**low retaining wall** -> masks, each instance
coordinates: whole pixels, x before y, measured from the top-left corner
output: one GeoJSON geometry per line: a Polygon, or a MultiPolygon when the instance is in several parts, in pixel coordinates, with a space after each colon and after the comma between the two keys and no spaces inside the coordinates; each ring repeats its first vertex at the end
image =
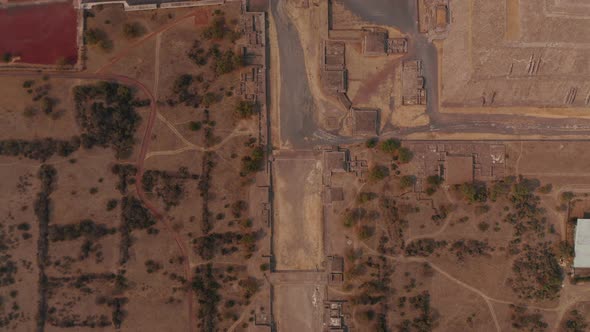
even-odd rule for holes
{"type": "Polygon", "coordinates": [[[164,9],[169,8],[195,7],[202,6],[217,5],[224,4],[226,0],[204,0],[200,1],[187,1],[171,2],[147,4],[137,5],[130,5],[125,1],[107,1],[95,2],[81,3],[80,7],[83,9],[90,9],[97,5],[101,5],[118,4],[123,5],[125,11],[131,11],[152,10],[160,8],[164,9]]]}

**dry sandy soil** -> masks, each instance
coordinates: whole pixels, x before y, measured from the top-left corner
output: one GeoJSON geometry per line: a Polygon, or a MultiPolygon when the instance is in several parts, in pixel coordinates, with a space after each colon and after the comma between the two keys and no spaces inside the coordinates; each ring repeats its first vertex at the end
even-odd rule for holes
{"type": "MultiPolygon", "coordinates": [[[[331,203],[326,222],[326,244],[329,254],[345,256],[345,281],[343,286],[333,285],[328,287],[328,299],[344,298],[352,301],[352,318],[349,323],[360,330],[371,330],[376,327],[374,318],[367,319],[367,310],[380,314],[383,304],[373,305],[362,304],[356,297],[363,289],[372,292],[362,284],[370,280],[384,282],[390,290],[384,292],[387,305],[387,325],[393,325],[407,319],[413,320],[420,311],[406,303],[427,290],[435,330],[514,330],[511,304],[528,306],[526,314],[538,314],[547,325],[546,331],[558,329],[571,310],[585,301],[588,289],[585,283],[571,284],[565,266],[563,286],[557,299],[536,300],[520,298],[509,285],[514,276],[513,263],[521,256],[509,254],[509,241],[513,236],[513,227],[504,221],[507,211],[513,211],[512,203],[506,197],[479,203],[469,203],[458,190],[445,184],[432,195],[413,192],[412,188],[400,188],[401,175],[416,174],[413,162],[389,170],[390,175],[380,181],[368,180],[363,184],[350,173],[332,177],[332,187],[345,187],[345,201],[331,203]],[[475,239],[487,243],[493,250],[482,256],[465,256],[462,260],[450,252],[438,251],[431,255],[417,256],[383,250],[382,236],[390,239],[383,248],[396,247],[402,239],[406,246],[421,239],[433,239],[451,244],[460,239],[475,239]],[[342,227],[352,209],[362,209],[352,227],[342,227]],[[383,198],[395,200],[396,214],[391,214],[382,208],[383,198]],[[448,212],[443,220],[436,221],[431,218],[444,206],[448,212]],[[359,201],[360,192],[373,193],[374,197],[366,201],[359,201]],[[360,228],[365,225],[372,229],[368,236],[360,235],[360,228]],[[402,238],[396,237],[398,218],[402,221],[402,238]],[[380,264],[392,267],[392,274],[383,273],[387,268],[380,264]],[[376,261],[382,266],[380,271],[374,268],[376,261]]],[[[522,175],[527,178],[539,180],[540,185],[552,184],[550,192],[536,192],[543,217],[547,222],[543,229],[543,239],[556,248],[559,242],[566,239],[566,221],[568,214],[560,195],[565,191],[574,191],[578,200],[574,214],[581,214],[587,204],[586,193],[589,188],[584,171],[585,159],[573,161],[589,145],[583,142],[506,142],[506,175],[522,175]]],[[[365,147],[351,146],[351,156],[368,161],[369,165],[390,165],[392,156],[365,147]]],[[[525,237],[531,244],[538,240],[525,237]]],[[[488,189],[493,186],[494,182],[487,182],[488,189]]]]}
{"type": "Polygon", "coordinates": [[[277,324],[277,328],[283,331],[320,331],[322,324],[321,310],[320,309],[323,304],[323,296],[322,287],[317,286],[312,284],[308,285],[293,285],[284,284],[275,286],[274,292],[276,296],[274,307],[277,324]]]}
{"type": "MultiPolygon", "coordinates": [[[[78,74],[52,74],[46,79],[37,74],[33,79],[26,75],[0,79],[7,93],[1,96],[0,118],[5,139],[30,140],[40,138],[66,139],[82,133],[76,121],[72,89],[77,85],[93,83],[104,77],[119,79],[135,86],[137,98],[153,99],[150,107],[136,107],[141,120],[133,138],[135,151],[126,159],[118,160],[111,149],[79,149],[65,158],[52,155],[45,163],[54,166],[57,174],[50,205],[48,260],[43,272],[51,282],[50,288],[40,284],[36,250],[39,236],[34,204],[41,187],[37,174],[42,162],[21,157],[0,157],[1,178],[0,195],[7,203],[1,210],[0,244],[10,243],[9,247],[0,249],[13,257],[0,264],[16,264],[15,282],[0,286],[0,319],[19,314],[0,327],[15,330],[35,330],[40,290],[46,288],[45,331],[64,331],[63,324],[74,324],[77,330],[90,332],[92,324],[107,325],[99,329],[113,330],[117,315],[122,315],[122,331],[201,330],[205,321],[197,316],[204,308],[203,299],[211,296],[210,291],[219,292],[220,302],[214,304],[216,313],[210,317],[216,326],[230,330],[253,328],[254,316],[269,310],[270,288],[263,275],[269,269],[270,231],[262,213],[262,202],[269,200],[257,186],[254,174],[242,174],[242,158],[250,155],[258,137],[257,117],[238,119],[233,116],[234,107],[241,100],[236,91],[239,82],[240,70],[216,77],[210,63],[199,68],[186,56],[195,40],[201,40],[204,49],[216,44],[223,50],[240,48],[228,39],[208,41],[200,37],[213,15],[225,15],[229,28],[235,29],[240,13],[239,3],[232,3],[214,14],[216,7],[163,10],[155,12],[124,12],[120,6],[108,6],[92,10],[87,27],[105,30],[114,47],[106,53],[94,45],[88,48],[85,72],[78,74]],[[203,107],[172,107],[167,105],[175,79],[182,74],[203,75],[206,86],[193,87],[201,95],[208,91],[217,94],[218,100],[208,107],[210,115],[203,107]],[[179,188],[179,199],[171,204],[157,192],[165,182],[159,182],[148,192],[132,170],[126,179],[126,190],[121,189],[121,178],[111,170],[117,164],[150,172],[157,171],[172,177],[171,183],[179,188]],[[212,221],[211,233],[222,234],[233,232],[239,240],[231,240],[236,253],[216,253],[214,258],[204,258],[198,251],[199,243],[205,235],[202,230],[204,216],[212,221]],[[123,197],[135,197],[154,224],[130,231],[128,259],[124,260],[121,249],[125,244],[123,197]],[[74,230],[65,231],[74,239],[59,240],[54,238],[59,227],[79,224],[85,218],[109,230],[107,235],[76,235],[74,230]],[[191,282],[197,269],[205,267],[212,262],[216,280],[221,284],[221,290],[193,290],[191,282]],[[54,115],[24,110],[41,107],[41,102],[32,100],[39,86],[48,91],[47,96],[55,100],[54,115]],[[123,24],[138,21],[145,30],[141,37],[129,40],[123,36],[123,24]],[[203,121],[202,130],[189,131],[189,121],[203,121]],[[35,80],[30,93],[22,84],[29,79],[35,80]],[[184,167],[189,178],[175,178],[184,167]],[[212,132],[212,139],[206,139],[206,131],[212,132]],[[240,201],[244,202],[237,210],[233,206],[240,201]],[[212,166],[207,170],[206,154],[212,166]]],[[[134,216],[141,218],[142,213],[134,210],[134,216]]]]}
{"type": "Polygon", "coordinates": [[[274,240],[277,270],[314,270],[320,267],[324,258],[322,243],[323,218],[321,198],[322,168],[321,161],[311,153],[304,152],[286,156],[281,155],[277,156],[273,167],[277,197],[276,202],[276,213],[274,221],[274,240]]]}

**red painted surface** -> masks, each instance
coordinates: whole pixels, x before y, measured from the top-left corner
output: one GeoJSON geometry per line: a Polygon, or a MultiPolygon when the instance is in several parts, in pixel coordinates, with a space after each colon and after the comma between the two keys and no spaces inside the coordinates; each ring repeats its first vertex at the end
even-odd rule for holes
{"type": "Polygon", "coordinates": [[[74,64],[77,59],[77,13],[70,2],[48,4],[17,7],[0,10],[0,54],[10,53],[14,56],[20,56],[20,62],[39,64],[54,64],[63,57],[69,63],[74,64]]]}

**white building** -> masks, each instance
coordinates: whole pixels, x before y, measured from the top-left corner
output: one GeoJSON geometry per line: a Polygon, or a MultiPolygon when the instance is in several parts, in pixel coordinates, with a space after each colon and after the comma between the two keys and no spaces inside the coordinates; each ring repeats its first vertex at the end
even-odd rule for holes
{"type": "Polygon", "coordinates": [[[578,219],[576,228],[575,237],[575,254],[573,268],[590,268],[590,219],[578,219]]]}

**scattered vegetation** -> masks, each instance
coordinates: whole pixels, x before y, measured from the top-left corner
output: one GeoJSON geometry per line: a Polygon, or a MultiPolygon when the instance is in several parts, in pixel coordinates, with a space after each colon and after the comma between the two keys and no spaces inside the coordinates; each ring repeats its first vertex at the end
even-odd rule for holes
{"type": "Polygon", "coordinates": [[[419,256],[426,257],[434,254],[437,249],[443,248],[447,246],[447,242],[443,240],[444,241],[438,241],[431,238],[423,238],[425,239],[420,239],[413,241],[406,245],[405,250],[405,256],[419,256]]]}
{"type": "Polygon", "coordinates": [[[248,101],[241,101],[236,105],[234,113],[237,117],[243,119],[249,118],[253,116],[253,115],[257,113],[256,109],[256,105],[254,102],[248,101]]]}
{"type": "Polygon", "coordinates": [[[398,159],[400,163],[406,163],[410,162],[413,158],[413,154],[412,151],[407,148],[403,147],[398,150],[398,159]]]}
{"type": "Polygon", "coordinates": [[[375,165],[370,169],[369,174],[369,180],[374,181],[379,181],[385,179],[388,175],[389,177],[389,171],[387,167],[380,165],[375,165]]]}
{"type": "Polygon", "coordinates": [[[203,31],[202,36],[205,39],[223,39],[224,37],[228,37],[230,41],[234,42],[241,37],[240,33],[230,28],[226,22],[225,17],[221,16],[216,16],[212,21],[210,25],[203,31]]]}
{"type": "Polygon", "coordinates": [[[37,244],[37,262],[39,274],[38,297],[38,306],[36,318],[37,320],[37,330],[43,332],[47,316],[47,300],[49,289],[47,283],[47,277],[45,272],[45,268],[49,262],[49,233],[50,211],[51,200],[50,196],[54,189],[57,175],[57,171],[53,166],[43,164],[39,170],[38,177],[41,183],[41,189],[34,204],[35,212],[38,222],[38,226],[39,232],[37,244]]]}
{"type": "Polygon", "coordinates": [[[249,156],[242,157],[242,170],[241,172],[242,176],[246,176],[246,175],[260,171],[263,165],[264,159],[264,152],[261,146],[254,148],[249,156]]]}
{"type": "Polygon", "coordinates": [[[162,269],[162,265],[159,263],[151,259],[149,259],[143,264],[145,264],[147,273],[154,273],[162,269]]]}
{"type": "Polygon", "coordinates": [[[529,331],[536,332],[545,331],[549,326],[543,319],[543,315],[537,312],[533,313],[527,312],[527,308],[520,306],[510,305],[511,313],[512,327],[517,330],[524,331],[529,331]]]}
{"type": "Polygon", "coordinates": [[[513,266],[514,278],[511,279],[512,289],[521,298],[526,299],[539,300],[554,299],[558,297],[561,288],[563,277],[563,273],[556,257],[548,242],[545,242],[532,246],[525,244],[524,249],[520,256],[514,261],[513,266]]]}
{"type": "Polygon", "coordinates": [[[200,194],[202,198],[202,218],[201,229],[204,234],[208,234],[212,227],[211,220],[211,214],[209,210],[209,205],[210,193],[209,193],[211,177],[211,173],[215,164],[212,158],[212,153],[207,151],[204,155],[202,162],[202,175],[199,181],[198,186],[200,194]]]}
{"type": "Polygon", "coordinates": [[[459,187],[460,191],[465,199],[470,203],[481,202],[485,202],[487,199],[487,191],[485,183],[481,182],[476,182],[472,183],[464,183],[459,187]]]}
{"type": "Polygon", "coordinates": [[[201,99],[194,88],[192,88],[195,81],[195,77],[189,74],[182,74],[175,79],[172,91],[175,96],[176,101],[172,99],[167,100],[169,106],[173,106],[178,103],[183,103],[187,106],[199,107],[201,99]]]}
{"type": "Polygon", "coordinates": [[[57,140],[50,138],[27,140],[12,139],[0,141],[0,155],[11,156],[21,156],[35,160],[45,161],[56,154],[61,157],[67,157],[77,150],[80,146],[80,138],[77,136],[73,136],[69,141],[63,140],[57,140]]]}
{"type": "Polygon", "coordinates": [[[123,34],[126,38],[130,39],[134,39],[142,36],[146,33],[146,29],[141,23],[137,22],[133,22],[129,23],[125,23],[123,27],[123,34]]]}
{"type": "Polygon", "coordinates": [[[133,230],[148,229],[156,224],[156,220],[140,200],[133,196],[127,196],[122,199],[121,225],[118,230],[121,232],[120,253],[120,263],[125,264],[129,257],[129,248],[132,244],[132,239],[131,234],[133,230]]]}
{"type": "Polygon", "coordinates": [[[108,52],[112,50],[113,46],[113,42],[103,30],[96,28],[85,29],[87,30],[84,33],[85,42],[89,45],[95,45],[99,47],[102,51],[108,52]]]}
{"type": "Polygon", "coordinates": [[[143,190],[149,193],[154,194],[164,203],[166,210],[179,205],[185,194],[185,182],[189,179],[199,179],[198,175],[189,173],[187,168],[181,167],[178,172],[170,172],[155,170],[148,170],[144,172],[142,179],[143,190]]]}
{"type": "Polygon", "coordinates": [[[402,189],[406,189],[412,187],[416,184],[417,180],[417,179],[415,176],[411,175],[405,175],[400,178],[400,186],[402,189]]]}
{"type": "Polygon", "coordinates": [[[233,254],[241,249],[245,254],[246,259],[250,258],[257,248],[256,243],[261,234],[261,230],[257,231],[248,231],[246,230],[240,233],[231,231],[220,233],[211,233],[201,237],[194,239],[195,251],[203,260],[212,260],[215,256],[220,255],[224,256],[233,254]]]}
{"type": "Polygon", "coordinates": [[[587,331],[588,324],[585,318],[579,311],[574,309],[574,310],[569,311],[562,325],[564,331],[569,332],[582,332],[587,331]]]}
{"type": "Polygon", "coordinates": [[[97,239],[110,234],[114,234],[117,230],[114,228],[110,228],[103,224],[98,224],[89,219],[86,219],[74,224],[56,225],[50,225],[48,234],[50,241],[54,242],[63,241],[69,241],[74,240],[82,236],[88,239],[97,239]]]}
{"type": "Polygon", "coordinates": [[[370,192],[361,192],[358,197],[357,200],[358,203],[363,204],[367,202],[371,201],[378,197],[376,193],[370,192]]]}
{"type": "Polygon", "coordinates": [[[399,140],[395,139],[386,139],[388,140],[381,142],[380,150],[386,153],[394,153],[401,147],[401,143],[399,140]]]}
{"type": "Polygon", "coordinates": [[[76,119],[83,132],[81,139],[82,146],[89,149],[96,145],[103,147],[110,147],[115,150],[117,158],[126,158],[131,155],[134,143],[134,136],[141,118],[134,108],[149,105],[149,101],[142,101],[135,99],[133,90],[126,86],[113,82],[101,82],[93,85],[82,85],[74,88],[76,119]]]}
{"type": "Polygon", "coordinates": [[[200,329],[204,331],[216,331],[216,319],[218,311],[218,305],[221,301],[221,297],[219,293],[221,286],[216,280],[216,278],[213,274],[213,269],[211,264],[204,265],[206,266],[196,268],[194,277],[192,283],[192,287],[199,303],[198,316],[200,329]]]}
{"type": "Polygon", "coordinates": [[[242,56],[237,54],[232,50],[227,50],[223,52],[218,51],[213,53],[214,60],[213,67],[214,70],[217,75],[221,75],[229,73],[243,66],[243,60],[242,56]]]}
{"type": "Polygon", "coordinates": [[[365,142],[365,145],[366,147],[371,149],[377,147],[379,141],[378,138],[374,137],[369,139],[365,142]]]}
{"type": "Polygon", "coordinates": [[[399,326],[400,331],[432,331],[436,327],[436,323],[438,319],[438,314],[430,307],[430,295],[428,291],[423,291],[423,292],[415,296],[409,298],[408,301],[413,308],[419,312],[418,316],[411,320],[409,319],[404,319],[399,326]]]}
{"type": "Polygon", "coordinates": [[[106,206],[106,210],[109,211],[111,211],[115,209],[118,205],[118,200],[116,199],[111,199],[107,202],[106,206]]]}
{"type": "Polygon", "coordinates": [[[426,192],[429,195],[433,195],[438,189],[442,184],[444,181],[442,177],[438,175],[432,175],[427,177],[426,182],[428,185],[426,192]]]}
{"type": "Polygon", "coordinates": [[[489,257],[491,252],[493,251],[493,248],[488,245],[487,241],[483,241],[472,239],[461,239],[453,242],[449,250],[456,256],[459,261],[464,261],[466,256],[475,257],[484,256],[489,257]]]}

